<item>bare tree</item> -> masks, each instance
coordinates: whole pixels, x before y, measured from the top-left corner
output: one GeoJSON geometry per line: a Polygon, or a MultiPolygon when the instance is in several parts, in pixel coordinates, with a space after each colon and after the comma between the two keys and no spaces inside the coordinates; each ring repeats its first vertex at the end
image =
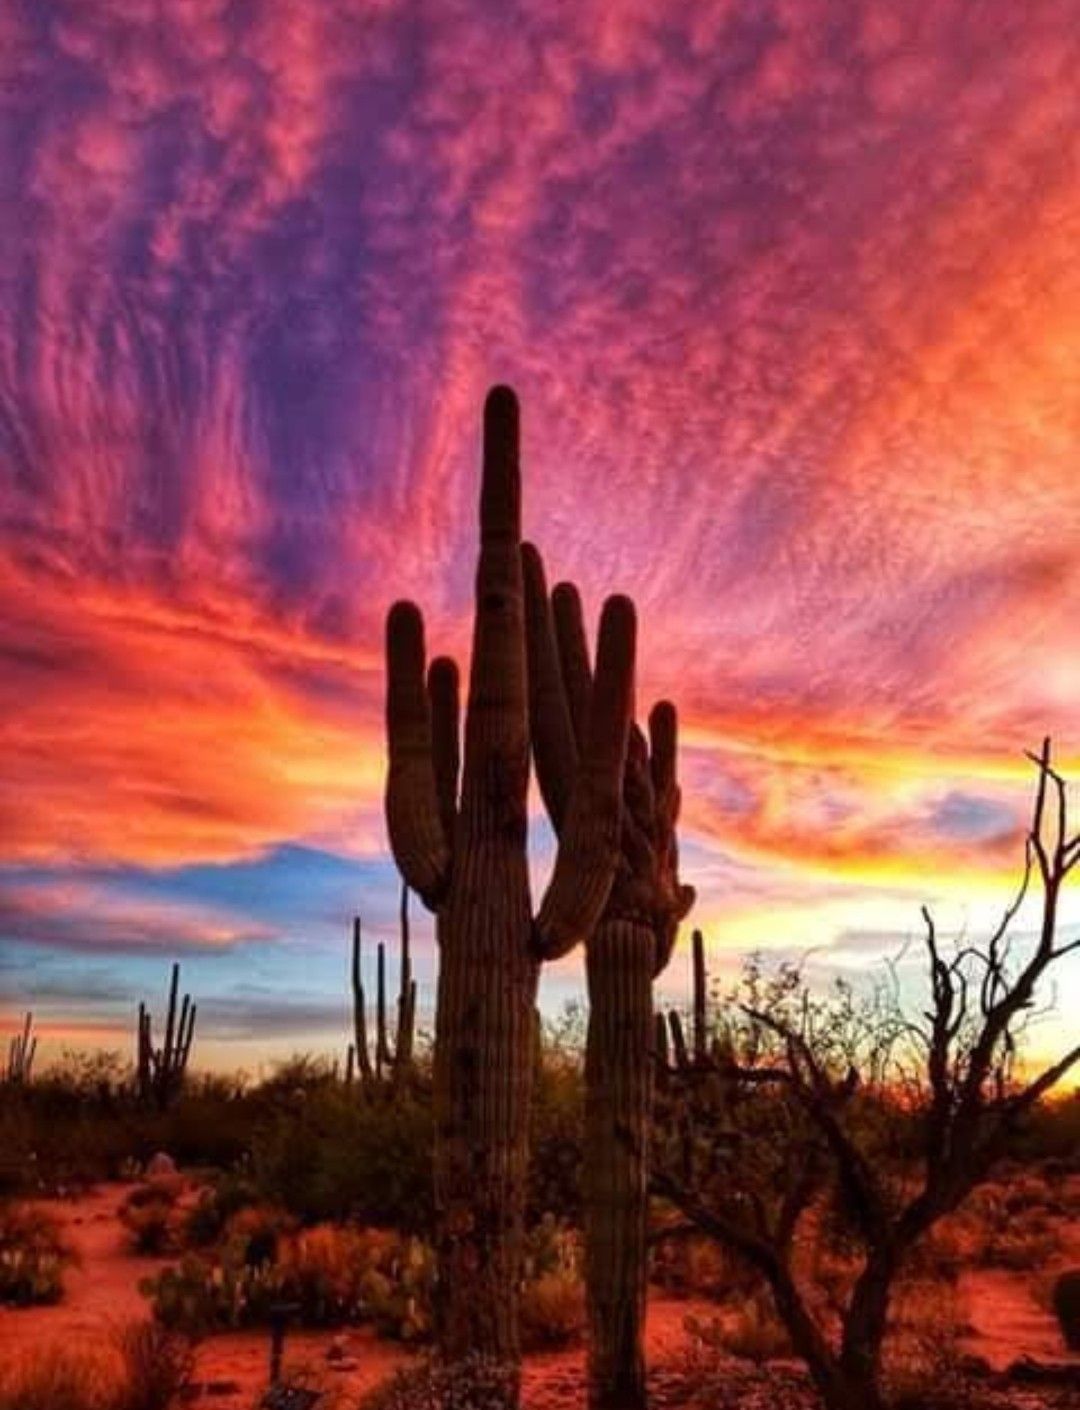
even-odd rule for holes
{"type": "Polygon", "coordinates": [[[668,1064],[666,1037],[660,1045],[666,1122],[652,1187],[676,1206],[690,1225],[712,1236],[753,1266],[770,1288],[779,1317],[830,1410],[879,1410],[883,1406],[882,1355],[892,1292],[911,1251],[936,1222],[957,1208],[1006,1152],[1023,1116],[1080,1060],[1080,1044],[1036,1074],[1020,1070],[1018,1043],[1046,973],[1080,943],[1058,938],[1059,901],[1064,883],[1080,858],[1080,834],[1070,833],[1066,784],[1053,767],[1049,739],[1034,759],[1038,778],[1020,889],[987,942],[944,947],[930,912],[923,908],[929,992],[925,1013],[907,1014],[898,990],[861,1000],[843,988],[832,1000],[814,1001],[793,968],[768,981],[752,970],[748,992],[728,1010],[728,1027],[689,1050],[676,1015],[670,1025],[675,1062],[668,1064]],[[793,1240],[798,1223],[828,1186],[833,1189],[862,1261],[840,1315],[839,1335],[832,1335],[793,1267],[793,1240]],[[1035,883],[1039,886],[1039,915],[1033,940],[1021,954],[1013,923],[1035,883]]]}

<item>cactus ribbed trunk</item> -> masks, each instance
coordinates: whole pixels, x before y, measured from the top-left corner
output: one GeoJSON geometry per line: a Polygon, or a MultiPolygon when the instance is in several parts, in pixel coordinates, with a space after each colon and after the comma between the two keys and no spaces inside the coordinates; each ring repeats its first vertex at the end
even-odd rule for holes
{"type": "Polygon", "coordinates": [[[528,1152],[528,1117],[534,1057],[534,1013],[539,967],[527,944],[531,916],[524,859],[519,847],[492,842],[477,846],[463,845],[450,897],[438,917],[441,950],[435,1042],[435,1113],[438,1136],[435,1181],[440,1286],[446,1290],[439,1307],[438,1343],[442,1354],[455,1360],[477,1352],[515,1363],[519,1355],[517,1310],[528,1152]]]}
{"type": "Polygon", "coordinates": [[[630,919],[604,919],[585,946],[590,1008],[586,1057],[585,1197],[587,1299],[589,1326],[589,1410],[643,1410],[647,1403],[643,1347],[647,1281],[648,1134],[653,1082],[652,1044],[654,1027],[652,985],[656,943],[652,927],[630,919]]]}

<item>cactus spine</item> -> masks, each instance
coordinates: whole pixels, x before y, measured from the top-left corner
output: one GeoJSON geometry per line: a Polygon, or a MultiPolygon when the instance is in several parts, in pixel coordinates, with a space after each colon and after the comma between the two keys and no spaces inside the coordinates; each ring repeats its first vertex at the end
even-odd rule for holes
{"type": "Polygon", "coordinates": [[[188,993],[184,995],[177,1015],[180,965],[175,962],[172,967],[164,1040],[160,1048],[153,1045],[151,1013],[143,1002],[139,1003],[137,1026],[137,1091],[140,1099],[157,1105],[160,1110],[165,1110],[178,1095],[183,1085],[193,1040],[197,1007],[188,993]]]}
{"type": "Polygon", "coordinates": [[[346,1085],[351,1085],[358,1071],[361,1091],[366,1096],[398,1087],[412,1077],[417,987],[412,977],[408,901],[408,886],[402,885],[400,912],[401,953],[394,1042],[390,1043],[387,1016],[385,947],[381,941],[377,947],[376,1030],[373,1056],[369,1049],[367,1029],[367,1003],[362,977],[361,946],[361,917],[354,917],[352,947],[351,977],[354,1015],[354,1042],[348,1046],[346,1066],[346,1085]]]}
{"type": "Polygon", "coordinates": [[[520,513],[519,422],[517,399],[508,388],[494,388],[485,402],[480,512],[481,536],[464,748],[459,790],[458,675],[448,658],[434,660],[426,677],[423,619],[415,604],[399,602],[387,622],[389,771],[385,806],[392,848],[404,880],[435,913],[440,954],[434,1055],[435,1169],[439,1286],[437,1330],[440,1352],[452,1362],[477,1352],[519,1363],[517,1308],[527,1156],[528,1109],[534,1063],[534,1006],[541,959],[565,953],[594,926],[607,900],[618,856],[619,798],[632,696],[636,618],[627,598],[609,598],[603,610],[588,732],[579,766],[564,778],[566,815],[553,875],[534,918],[526,862],[526,799],[529,765],[529,722],[520,513]]]}
{"type": "Polygon", "coordinates": [[[19,1085],[29,1083],[37,1046],[37,1037],[33,1035],[33,1012],[26,1011],[22,1033],[16,1033],[9,1042],[5,1079],[7,1083],[19,1085]]]}
{"type": "MultiPolygon", "coordinates": [[[[692,905],[693,891],[678,884],[675,832],[680,796],[675,774],[677,721],[674,707],[663,701],[650,713],[648,742],[638,726],[631,727],[622,788],[620,860],[611,893],[594,931],[585,938],[590,1010],[586,1050],[586,1110],[584,1176],[587,1299],[589,1319],[589,1402],[593,1410],[638,1410],[646,1404],[644,1334],[647,1276],[648,1138],[652,1104],[655,1034],[652,981],[669,960],[679,922],[692,905]]],[[[571,584],[558,584],[549,600],[540,557],[527,552],[525,566],[534,752],[541,791],[557,835],[566,825],[566,786],[589,725],[588,702],[591,681],[580,600],[571,584]]]]}

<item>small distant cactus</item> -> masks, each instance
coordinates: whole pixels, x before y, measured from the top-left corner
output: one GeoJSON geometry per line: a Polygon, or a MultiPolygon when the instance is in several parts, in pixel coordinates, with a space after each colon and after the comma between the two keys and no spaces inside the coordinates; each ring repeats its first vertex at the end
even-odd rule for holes
{"type": "Polygon", "coordinates": [[[7,1083],[21,1085],[30,1081],[33,1064],[37,1046],[37,1037],[32,1035],[33,1021],[33,1014],[27,1011],[22,1032],[14,1035],[9,1042],[8,1055],[4,1078],[7,1083]]]}
{"type": "Polygon", "coordinates": [[[1063,1338],[1069,1350],[1073,1352],[1080,1352],[1080,1267],[1063,1272],[1055,1282],[1052,1295],[1053,1307],[1059,1323],[1063,1338]]]}
{"type": "Polygon", "coordinates": [[[180,1092],[185,1076],[194,1034],[197,1005],[184,993],[177,1022],[177,1007],[180,965],[174,962],[172,969],[164,1041],[160,1047],[153,1047],[151,1014],[144,1003],[139,1004],[137,1026],[137,1059],[136,1076],[138,1097],[142,1100],[156,1104],[160,1110],[165,1110],[180,1092]]]}
{"type": "Polygon", "coordinates": [[[367,1026],[367,1002],[362,979],[361,952],[361,917],[355,916],[353,926],[351,976],[354,1006],[354,1042],[347,1047],[346,1085],[350,1087],[358,1074],[362,1094],[366,1096],[397,1089],[408,1082],[414,1071],[413,1058],[417,989],[411,968],[408,887],[404,884],[401,891],[400,922],[401,946],[399,988],[396,1006],[396,1034],[390,1044],[386,990],[386,957],[384,943],[377,945],[376,1033],[373,1054],[369,1049],[367,1026]]]}

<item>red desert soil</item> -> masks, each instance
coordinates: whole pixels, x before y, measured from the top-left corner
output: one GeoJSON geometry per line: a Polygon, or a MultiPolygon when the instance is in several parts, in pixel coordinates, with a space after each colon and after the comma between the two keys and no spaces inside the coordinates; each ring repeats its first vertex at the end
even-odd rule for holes
{"type": "MultiPolygon", "coordinates": [[[[82,1263],[68,1272],[64,1300],[54,1307],[0,1310],[0,1353],[98,1337],[113,1327],[148,1315],[147,1303],[138,1290],[138,1283],[170,1262],[131,1255],[116,1212],[132,1186],[114,1185],[99,1188],[75,1200],[49,1204],[64,1224],[82,1263]]],[[[1047,1360],[1066,1360],[1055,1321],[1046,1306],[1046,1291],[1057,1267],[1080,1263],[1080,1228],[1063,1230],[1070,1244],[1063,1256],[1034,1279],[1029,1275],[980,1270],[963,1273],[958,1290],[973,1331],[964,1348],[1001,1368],[1022,1355],[1047,1360]]],[[[363,1328],[340,1336],[331,1332],[291,1332],[287,1342],[285,1368],[310,1368],[321,1385],[339,1392],[348,1404],[410,1360],[410,1352],[399,1344],[382,1340],[363,1328]],[[340,1340],[352,1367],[339,1371],[331,1370],[325,1354],[333,1341],[340,1340]]],[[[205,1390],[196,1403],[217,1410],[249,1410],[266,1384],[268,1337],[264,1331],[214,1335],[199,1346],[195,1377],[205,1390]]],[[[529,1355],[525,1370],[525,1410],[558,1410],[579,1400],[582,1350],[529,1355]]],[[[654,1298],[649,1311],[649,1356],[654,1364],[675,1356],[684,1340],[684,1319],[689,1314],[707,1318],[715,1309],[708,1303],[654,1298]]]]}

